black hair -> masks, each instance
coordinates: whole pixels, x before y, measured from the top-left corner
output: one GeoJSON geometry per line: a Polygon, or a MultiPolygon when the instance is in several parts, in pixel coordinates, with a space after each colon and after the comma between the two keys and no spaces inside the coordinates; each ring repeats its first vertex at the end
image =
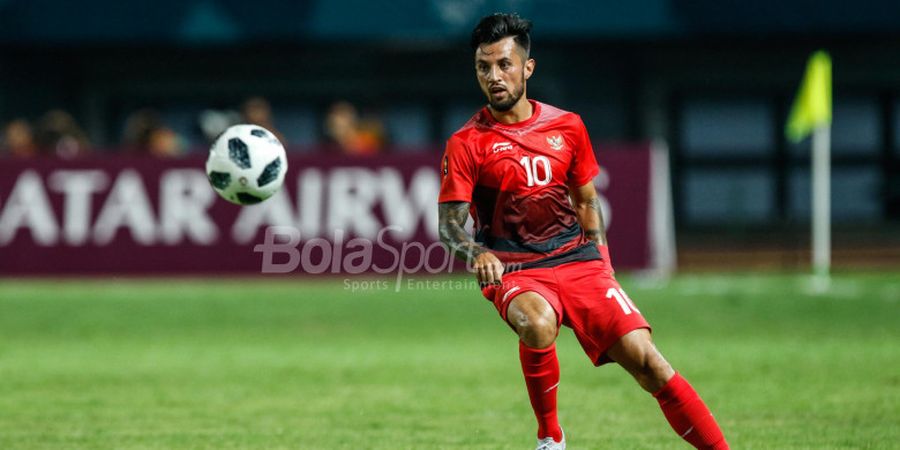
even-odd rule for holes
{"type": "Polygon", "coordinates": [[[470,43],[472,50],[475,51],[482,45],[496,42],[506,37],[513,36],[516,43],[524,50],[526,57],[530,54],[530,32],[532,28],[532,22],[515,14],[496,13],[482,18],[472,32],[470,43]]]}

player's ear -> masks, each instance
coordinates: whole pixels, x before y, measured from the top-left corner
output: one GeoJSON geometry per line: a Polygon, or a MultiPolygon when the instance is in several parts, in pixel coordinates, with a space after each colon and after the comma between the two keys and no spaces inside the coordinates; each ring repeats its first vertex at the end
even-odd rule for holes
{"type": "Polygon", "coordinates": [[[525,63],[524,68],[524,72],[525,78],[526,80],[530,78],[534,71],[535,66],[536,62],[533,58],[528,58],[525,63]]]}

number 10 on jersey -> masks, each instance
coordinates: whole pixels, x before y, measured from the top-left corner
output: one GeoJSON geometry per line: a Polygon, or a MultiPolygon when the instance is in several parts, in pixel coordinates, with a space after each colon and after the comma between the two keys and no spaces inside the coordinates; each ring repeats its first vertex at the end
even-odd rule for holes
{"type": "Polygon", "coordinates": [[[525,155],[519,162],[525,169],[527,180],[527,186],[531,187],[536,185],[541,186],[546,185],[552,180],[552,173],[549,159],[545,156],[537,156],[533,158],[525,155]],[[538,170],[541,165],[542,171],[538,170]]]}

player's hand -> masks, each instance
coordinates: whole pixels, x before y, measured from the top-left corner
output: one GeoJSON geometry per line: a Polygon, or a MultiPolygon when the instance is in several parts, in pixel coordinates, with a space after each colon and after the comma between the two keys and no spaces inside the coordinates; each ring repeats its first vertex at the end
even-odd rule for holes
{"type": "Polygon", "coordinates": [[[489,252],[485,252],[475,257],[473,266],[477,279],[481,286],[485,286],[493,284],[500,284],[502,280],[502,276],[504,269],[503,265],[499,259],[494,254],[489,252]]]}

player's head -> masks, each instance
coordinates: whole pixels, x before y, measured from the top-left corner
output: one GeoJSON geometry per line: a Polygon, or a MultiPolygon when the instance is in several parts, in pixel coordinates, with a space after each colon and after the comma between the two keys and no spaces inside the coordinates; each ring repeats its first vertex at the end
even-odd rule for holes
{"type": "Polygon", "coordinates": [[[529,57],[530,51],[530,38],[531,22],[514,14],[504,14],[498,13],[482,18],[472,33],[470,43],[475,55],[476,75],[480,86],[492,109],[499,111],[508,111],[524,98],[526,81],[533,73],[535,61],[529,57]]]}

